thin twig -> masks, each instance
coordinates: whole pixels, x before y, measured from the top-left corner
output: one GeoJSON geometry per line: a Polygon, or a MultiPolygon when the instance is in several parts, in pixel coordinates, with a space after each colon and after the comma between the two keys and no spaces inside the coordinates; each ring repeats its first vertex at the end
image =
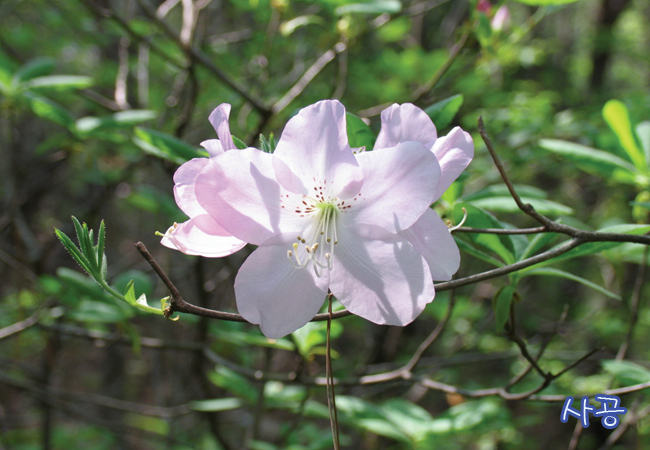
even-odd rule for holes
{"type": "Polygon", "coordinates": [[[326,339],[326,369],[327,391],[328,407],[332,431],[334,450],[340,450],[337,410],[336,406],[332,368],[331,353],[331,338],[330,334],[332,317],[332,295],[328,294],[328,310],[329,318],[327,322],[326,339]]]}

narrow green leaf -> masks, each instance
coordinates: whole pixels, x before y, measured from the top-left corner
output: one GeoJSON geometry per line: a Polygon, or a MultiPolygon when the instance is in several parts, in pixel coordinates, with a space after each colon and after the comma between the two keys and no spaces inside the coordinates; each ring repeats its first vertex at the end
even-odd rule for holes
{"type": "Polygon", "coordinates": [[[214,399],[195,401],[190,402],[190,407],[192,410],[204,412],[211,412],[224,411],[236,409],[242,407],[244,404],[241,399],[233,397],[228,398],[224,398],[214,399]]]}
{"type": "MultiPolygon", "coordinates": [[[[494,185],[491,185],[481,189],[469,195],[463,196],[463,201],[473,202],[476,200],[486,198],[510,196],[510,192],[505,184],[498,184],[494,185]]],[[[514,185],[515,190],[520,196],[537,199],[546,199],[548,196],[545,190],[532,186],[524,185],[514,185]]]]}
{"type": "Polygon", "coordinates": [[[76,131],[83,135],[88,134],[102,130],[121,128],[129,128],[134,125],[154,119],[156,116],[156,112],[149,110],[130,110],[126,111],[122,111],[106,117],[97,117],[89,116],[78,119],[75,124],[76,131]]]}
{"type": "MultiPolygon", "coordinates": [[[[456,236],[469,241],[497,254],[506,264],[512,264],[515,260],[515,248],[511,237],[507,235],[500,235],[480,233],[458,233],[456,236]]],[[[464,207],[468,213],[465,225],[470,227],[479,228],[507,228],[490,213],[469,203],[457,203],[454,207],[453,215],[454,223],[460,223],[463,217],[462,207],[464,207]]]]}
{"type": "Polygon", "coordinates": [[[527,259],[535,254],[548,244],[554,239],[558,237],[558,233],[538,233],[530,240],[529,244],[521,254],[518,259],[521,260],[527,259]]]}
{"type": "Polygon", "coordinates": [[[602,112],[604,118],[617,137],[621,145],[637,169],[644,174],[647,170],[646,159],[644,155],[638,147],[632,132],[632,127],[626,106],[620,100],[610,100],[605,105],[602,112]]]}
{"type": "Polygon", "coordinates": [[[357,3],[351,3],[339,6],[335,10],[336,15],[342,15],[354,13],[365,14],[380,14],[387,13],[392,14],[401,12],[402,4],[400,0],[376,0],[371,2],[357,3]]]}
{"type": "Polygon", "coordinates": [[[463,103],[464,99],[463,94],[457,94],[434,104],[426,108],[425,111],[433,121],[437,129],[440,130],[446,128],[452,121],[458,112],[463,103]]]}
{"type": "Polygon", "coordinates": [[[521,277],[534,275],[537,276],[553,276],[568,279],[575,281],[600,292],[608,297],[618,300],[622,300],[620,296],[590,281],[571,273],[550,267],[543,268],[524,269],[520,271],[521,277]]]}
{"type": "Polygon", "coordinates": [[[368,125],[359,117],[350,113],[346,113],[346,118],[347,132],[350,145],[353,149],[358,148],[365,147],[366,150],[372,150],[376,139],[374,134],[368,125]]]}
{"type": "Polygon", "coordinates": [[[457,234],[455,237],[455,241],[458,246],[460,250],[473,256],[497,267],[501,267],[504,265],[501,261],[474,247],[469,243],[457,237],[457,234]]]}
{"type": "Polygon", "coordinates": [[[317,15],[310,15],[303,15],[284,22],[280,26],[279,31],[284,37],[289,36],[297,29],[305,26],[311,24],[318,24],[324,26],[326,25],[326,21],[321,17],[317,15]]]}
{"type": "Polygon", "coordinates": [[[495,317],[496,331],[499,332],[503,329],[508,319],[510,313],[510,309],[515,293],[515,287],[508,285],[501,288],[498,292],[495,297],[494,303],[495,317]]]}
{"type": "Polygon", "coordinates": [[[100,223],[100,227],[98,233],[98,238],[96,250],[96,257],[98,270],[104,280],[105,280],[105,275],[104,270],[106,269],[105,265],[106,261],[105,248],[105,223],[103,219],[100,223]]]}
{"type": "Polygon", "coordinates": [[[633,165],[621,158],[610,153],[586,146],[566,141],[558,140],[544,139],[539,142],[540,147],[561,155],[572,161],[579,167],[587,172],[599,175],[608,178],[612,177],[618,181],[629,184],[638,184],[637,170],[633,165]]]}
{"type": "Polygon", "coordinates": [[[602,360],[601,363],[603,369],[613,375],[621,383],[625,386],[650,382],[650,369],[639,364],[630,361],[608,360],[602,360]]]}
{"type": "MultiPolygon", "coordinates": [[[[520,211],[520,210],[513,198],[508,195],[503,197],[493,197],[480,199],[471,201],[472,204],[483,209],[494,212],[515,213],[520,211]]],[[[536,211],[542,214],[554,216],[565,215],[570,215],[575,212],[572,208],[550,200],[524,197],[520,197],[524,204],[528,203],[532,205],[536,211]]]]}
{"type": "MultiPolygon", "coordinates": [[[[533,268],[546,267],[562,261],[584,256],[595,254],[614,248],[623,244],[623,242],[588,242],[552,259],[530,266],[533,268]]],[[[633,235],[642,235],[650,231],[650,225],[626,224],[617,225],[597,230],[601,232],[621,233],[633,235]]],[[[563,242],[552,248],[556,248],[564,244],[563,242]]]]}
{"type": "Polygon", "coordinates": [[[231,136],[233,140],[233,142],[237,148],[238,149],[244,149],[248,148],[248,145],[240,139],[233,135],[234,136],[231,136]]]}
{"type": "Polygon", "coordinates": [[[204,156],[197,148],[179,139],[165,133],[139,127],[135,127],[135,134],[134,143],[142,149],[147,152],[172,161],[181,164],[191,159],[204,156]]]}
{"type": "Polygon", "coordinates": [[[20,97],[25,101],[34,114],[38,116],[56,123],[63,126],[71,129],[74,125],[74,117],[66,108],[51,100],[28,91],[26,91],[21,93],[20,97]]]}
{"type": "Polygon", "coordinates": [[[63,91],[74,89],[82,89],[87,88],[93,85],[93,81],[92,78],[85,76],[61,75],[52,75],[50,76],[41,76],[22,83],[22,87],[26,89],[37,89],[63,91]]]}
{"type": "Polygon", "coordinates": [[[19,84],[37,77],[48,75],[55,69],[55,60],[51,58],[36,58],[23,65],[15,72],[14,79],[14,84],[19,84]]]}
{"type": "Polygon", "coordinates": [[[75,229],[79,243],[81,252],[89,263],[89,264],[94,270],[96,260],[94,256],[94,251],[92,244],[89,239],[88,234],[87,226],[84,222],[83,226],[74,215],[72,219],[75,229]]]}
{"type": "Polygon", "coordinates": [[[276,147],[276,143],[275,139],[274,134],[272,131],[269,135],[269,144],[271,148],[271,153],[273,153],[275,151],[276,147]]]}
{"type": "Polygon", "coordinates": [[[81,252],[67,235],[61,231],[55,228],[55,233],[61,242],[64,247],[68,251],[71,256],[82,268],[85,271],[92,276],[92,271],[91,267],[89,263],[86,259],[81,252]]]}
{"type": "Polygon", "coordinates": [[[127,302],[132,305],[132,306],[137,307],[137,302],[135,297],[134,282],[132,279],[127,285],[124,292],[124,296],[127,302]]]}
{"type": "Polygon", "coordinates": [[[650,169],[650,121],[645,121],[638,124],[635,129],[638,138],[641,144],[648,167],[646,168],[650,169]]]}

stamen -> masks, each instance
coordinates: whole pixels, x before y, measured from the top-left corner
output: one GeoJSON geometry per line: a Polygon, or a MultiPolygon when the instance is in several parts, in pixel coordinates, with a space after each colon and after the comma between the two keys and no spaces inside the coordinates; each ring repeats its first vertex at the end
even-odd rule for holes
{"type": "Polygon", "coordinates": [[[464,215],[462,219],[458,225],[454,226],[449,226],[452,224],[450,223],[448,224],[449,230],[450,234],[451,233],[456,230],[463,226],[468,216],[468,212],[466,208],[464,206],[462,209],[464,215]]]}

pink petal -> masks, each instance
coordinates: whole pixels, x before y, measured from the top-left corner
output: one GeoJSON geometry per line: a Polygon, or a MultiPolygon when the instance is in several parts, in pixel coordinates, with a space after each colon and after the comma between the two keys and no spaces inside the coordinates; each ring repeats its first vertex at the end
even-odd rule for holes
{"type": "Polygon", "coordinates": [[[443,281],[450,280],[459,268],[460,262],[460,252],[448,228],[435,211],[428,208],[416,223],[406,230],[400,233],[401,236],[405,237],[424,258],[427,262],[431,273],[432,280],[443,281]]]}
{"type": "Polygon", "coordinates": [[[209,158],[195,158],[181,165],[176,171],[174,175],[174,195],[178,206],[188,217],[193,217],[205,213],[204,207],[200,206],[196,198],[195,191],[195,184],[199,175],[209,162],[209,158]]]}
{"type": "Polygon", "coordinates": [[[232,236],[226,231],[207,214],[203,214],[193,218],[170,229],[165,237],[160,241],[164,246],[181,251],[183,253],[190,255],[200,255],[206,257],[223,257],[234,253],[244,247],[246,243],[232,236]]]}
{"type": "Polygon", "coordinates": [[[208,151],[210,157],[214,157],[221,154],[225,151],[219,139],[212,139],[204,141],[199,144],[208,151]]]}
{"type": "Polygon", "coordinates": [[[274,156],[252,148],[235,151],[228,151],[216,158],[212,158],[200,174],[196,182],[196,196],[200,205],[226,230],[239,239],[257,245],[282,232],[299,231],[304,229],[307,218],[303,217],[282,207],[281,196],[283,192],[275,176],[271,161],[274,156]]]}
{"type": "Polygon", "coordinates": [[[360,153],[356,157],[363,171],[364,183],[357,200],[348,201],[351,207],[342,211],[344,220],[379,226],[393,233],[407,229],[418,219],[429,206],[440,176],[440,168],[434,155],[421,144],[414,142],[404,142],[393,148],[376,150],[360,153]]]}
{"type": "Polygon", "coordinates": [[[474,145],[470,134],[464,131],[460,127],[456,127],[451,130],[449,134],[438,139],[435,143],[432,149],[438,160],[441,166],[442,174],[433,201],[437,200],[449,187],[469,164],[474,156],[474,145]]]}
{"type": "Polygon", "coordinates": [[[406,103],[401,105],[395,104],[381,112],[381,119],[382,125],[374,147],[376,149],[394,147],[400,143],[408,141],[414,141],[419,142],[430,149],[437,137],[437,133],[436,128],[429,116],[421,109],[410,103],[406,103]]]}
{"type": "Polygon", "coordinates": [[[329,194],[344,199],[354,196],[358,193],[362,183],[362,175],[348,142],[346,127],[346,112],[342,104],[334,100],[325,100],[305,108],[287,122],[274,154],[274,165],[278,180],[286,190],[298,194],[307,195],[314,183],[327,185],[329,194]]]}
{"type": "Polygon", "coordinates": [[[230,132],[229,123],[229,116],[231,109],[231,104],[223,103],[213,110],[209,117],[209,121],[213,126],[218,136],[224,151],[236,149],[230,132]]]}
{"type": "Polygon", "coordinates": [[[294,268],[287,257],[287,252],[295,238],[292,234],[275,238],[266,242],[251,254],[241,267],[235,281],[235,293],[238,311],[245,318],[252,323],[259,324],[262,331],[268,338],[280,338],[296,330],[306,324],[318,311],[326,299],[329,276],[326,270],[320,278],[316,277],[311,267],[300,269],[294,268]]]}
{"type": "MultiPolygon", "coordinates": [[[[330,273],[330,290],[343,305],[353,313],[377,324],[398,325],[402,326],[412,322],[433,299],[435,292],[429,269],[425,260],[405,238],[384,232],[384,240],[366,238],[363,231],[347,229],[341,231],[334,258],[333,267],[330,273]]],[[[371,233],[376,239],[380,232],[375,229],[371,233]]]]}

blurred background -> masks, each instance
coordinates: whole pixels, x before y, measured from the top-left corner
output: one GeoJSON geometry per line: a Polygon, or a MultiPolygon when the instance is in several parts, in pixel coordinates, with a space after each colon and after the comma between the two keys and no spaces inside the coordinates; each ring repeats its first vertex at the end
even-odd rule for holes
{"type": "MultiPolygon", "coordinates": [[[[222,260],[191,257],[161,246],[155,233],[186,219],[174,202],[172,175],[180,163],[201,155],[199,142],[217,137],[207,118],[217,105],[230,102],[232,134],[259,148],[259,134],[280,136],[285,121],[301,108],[324,98],[339,98],[353,115],[348,122],[357,144],[372,147],[383,109],[393,103],[412,102],[428,111],[442,136],[458,125],[474,136],[477,157],[435,208],[444,218],[459,222],[463,205],[471,211],[466,226],[507,228],[538,226],[514,206],[476,130],[481,115],[513,182],[542,214],[588,230],[648,223],[650,140],[650,3],[646,0],[512,1],[386,0],[366,2],[351,0],[3,0],[0,11],[0,449],[196,449],[313,450],[333,447],[324,385],[325,322],[311,324],[285,339],[267,340],[256,326],[183,315],[177,323],[141,313],[109,296],[77,267],[55,236],[53,226],[73,237],[72,214],[96,230],[105,219],[109,282],[120,292],[134,279],[137,294],[146,293],[152,306],[169,293],[132,245],[142,240],[190,303],[234,313],[233,279],[252,246],[222,260]]],[[[334,375],[344,380],[336,391],[342,447],[358,449],[641,449],[650,446],[650,411],[647,388],[621,397],[628,411],[617,430],[605,430],[596,418],[588,429],[560,421],[561,398],[650,382],[650,311],[643,287],[649,255],[641,245],[600,244],[541,269],[439,293],[420,318],[405,328],[378,326],[352,316],[332,323],[334,375]],[[497,311],[505,288],[517,314],[517,331],[544,370],[556,374],[591,351],[596,352],[538,393],[551,399],[508,400],[505,391],[480,394],[479,389],[505,387],[513,393],[530,391],[545,380],[530,366],[503,325],[507,317],[497,311]],[[364,384],[361,377],[403,367],[438,324],[442,332],[413,369],[414,378],[364,384]],[[455,393],[421,383],[424,378],[467,390],[455,393]]],[[[503,236],[456,233],[463,255],[459,278],[511,263],[561,243],[557,235],[503,236]]]]}

